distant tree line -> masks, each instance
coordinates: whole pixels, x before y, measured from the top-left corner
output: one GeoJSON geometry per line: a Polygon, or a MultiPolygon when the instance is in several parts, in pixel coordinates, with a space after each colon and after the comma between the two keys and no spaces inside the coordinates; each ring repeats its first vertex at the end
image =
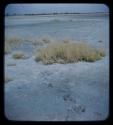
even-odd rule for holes
{"type": "MultiPolygon", "coordinates": [[[[52,13],[38,13],[24,14],[15,14],[17,13],[10,14],[6,13],[5,15],[7,16],[11,16],[22,15],[29,15],[27,16],[36,15],[51,15],[64,14],[82,14],[78,12],[65,12],[57,13],[59,12],[54,12],[52,13]]],[[[86,12],[88,13],[83,13],[86,14],[90,14],[92,12],[86,12]]],[[[96,13],[105,13],[103,12],[93,12],[96,13]]]]}

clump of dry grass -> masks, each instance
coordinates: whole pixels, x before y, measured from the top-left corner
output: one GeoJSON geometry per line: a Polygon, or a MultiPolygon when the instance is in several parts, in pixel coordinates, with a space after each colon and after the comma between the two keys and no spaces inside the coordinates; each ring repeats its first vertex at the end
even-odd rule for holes
{"type": "Polygon", "coordinates": [[[11,51],[13,47],[17,47],[17,46],[21,45],[22,41],[22,39],[20,38],[14,37],[12,38],[5,38],[5,54],[7,54],[11,53],[11,51]]]}
{"type": "Polygon", "coordinates": [[[5,83],[12,81],[13,79],[6,75],[5,78],[5,83]]]}
{"type": "Polygon", "coordinates": [[[96,49],[92,46],[88,44],[84,43],[72,43],[65,42],[61,43],[53,43],[49,44],[46,48],[43,48],[38,51],[35,56],[35,60],[37,61],[41,61],[45,64],[60,63],[69,63],[81,61],[93,62],[100,59],[104,56],[105,56],[105,54],[103,50],[98,50],[96,49]]]}
{"type": "Polygon", "coordinates": [[[11,56],[15,59],[26,59],[28,57],[25,55],[26,54],[20,51],[16,52],[11,56]]]}

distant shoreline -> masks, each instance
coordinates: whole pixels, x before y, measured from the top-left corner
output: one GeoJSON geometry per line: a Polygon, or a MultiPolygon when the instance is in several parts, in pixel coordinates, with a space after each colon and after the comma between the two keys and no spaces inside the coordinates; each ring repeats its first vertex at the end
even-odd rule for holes
{"type": "Polygon", "coordinates": [[[97,15],[101,14],[105,15],[109,15],[109,12],[95,12],[93,13],[46,13],[32,14],[10,14],[12,15],[5,14],[5,16],[31,16],[44,15],[65,15],[78,14],[76,15],[81,14],[79,15],[85,14],[83,15],[87,14],[92,15],[93,14],[97,14],[97,15]]]}

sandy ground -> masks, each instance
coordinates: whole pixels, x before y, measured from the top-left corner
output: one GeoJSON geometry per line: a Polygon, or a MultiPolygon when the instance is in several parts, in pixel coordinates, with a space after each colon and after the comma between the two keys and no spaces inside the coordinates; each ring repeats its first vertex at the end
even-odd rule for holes
{"type": "Polygon", "coordinates": [[[5,114],[8,119],[13,120],[50,120],[101,120],[105,119],[108,115],[109,97],[108,92],[109,94],[108,67],[108,58],[106,57],[102,60],[92,63],[81,62],[74,64],[62,64],[44,65],[40,62],[38,65],[33,59],[33,57],[25,60],[13,60],[9,55],[6,60],[10,60],[10,62],[16,63],[16,67],[12,66],[7,67],[6,72],[10,72],[10,76],[14,79],[5,85],[5,114]]]}
{"type": "MultiPolygon", "coordinates": [[[[25,45],[21,46],[21,50],[25,52],[30,55],[30,58],[22,60],[16,60],[12,58],[12,54],[4,55],[5,61],[5,74],[12,78],[13,80],[5,84],[4,92],[5,98],[4,97],[5,105],[5,116],[10,120],[38,121],[79,121],[100,120],[104,120],[108,117],[109,113],[109,55],[108,34],[106,24],[104,28],[106,22],[101,24],[101,26],[104,30],[100,29],[104,32],[101,32],[103,40],[104,47],[106,55],[103,59],[92,63],[84,62],[73,63],[67,64],[59,64],[45,65],[41,62],[36,62],[32,53],[29,53],[29,51],[34,49],[32,45],[25,45]],[[7,66],[12,63],[17,65],[15,66],[7,66]]],[[[85,37],[93,40],[94,35],[91,37],[85,37]]],[[[97,30],[99,29],[98,25],[94,28],[97,30]]],[[[83,32],[86,33],[87,29],[83,32]]]]}

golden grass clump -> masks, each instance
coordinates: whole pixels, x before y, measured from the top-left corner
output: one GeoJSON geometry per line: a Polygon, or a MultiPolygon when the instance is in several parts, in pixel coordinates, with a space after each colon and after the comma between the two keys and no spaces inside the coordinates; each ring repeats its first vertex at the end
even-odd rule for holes
{"type": "Polygon", "coordinates": [[[98,50],[96,49],[92,46],[88,44],[84,43],[71,43],[65,42],[63,43],[53,43],[49,44],[46,48],[43,48],[38,51],[35,56],[35,60],[37,61],[41,61],[45,64],[60,63],[71,63],[81,61],[93,62],[100,59],[105,56],[105,54],[103,50],[98,50]]]}
{"type": "Polygon", "coordinates": [[[11,56],[15,59],[26,59],[27,58],[25,54],[23,52],[19,51],[17,52],[16,52],[11,56]]]}

